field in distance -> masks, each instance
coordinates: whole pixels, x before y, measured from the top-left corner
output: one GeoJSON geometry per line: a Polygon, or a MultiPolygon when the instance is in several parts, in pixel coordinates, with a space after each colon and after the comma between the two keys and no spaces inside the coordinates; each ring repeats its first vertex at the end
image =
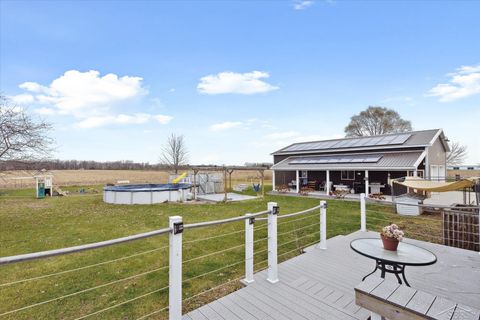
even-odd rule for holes
{"type": "MultiPolygon", "coordinates": [[[[60,186],[77,185],[99,185],[109,183],[114,183],[127,180],[131,183],[167,183],[170,172],[166,171],[121,170],[52,170],[54,177],[54,185],[60,186]]],[[[17,171],[8,171],[0,172],[0,187],[7,188],[23,188],[34,187],[34,182],[33,175],[38,171],[32,170],[19,170],[17,171]]],[[[248,184],[260,182],[260,177],[258,171],[234,171],[232,175],[232,179],[234,183],[246,183],[248,184]]],[[[271,183],[271,171],[267,170],[265,173],[265,183],[271,183]]],[[[218,173],[222,173],[220,170],[218,173]]]]}

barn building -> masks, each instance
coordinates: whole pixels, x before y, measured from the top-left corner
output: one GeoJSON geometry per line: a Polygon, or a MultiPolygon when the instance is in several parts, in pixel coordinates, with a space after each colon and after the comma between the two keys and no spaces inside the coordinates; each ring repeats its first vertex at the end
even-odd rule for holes
{"type": "Polygon", "coordinates": [[[390,179],[412,176],[435,180],[443,180],[446,176],[446,157],[449,147],[442,129],[432,129],[419,131],[371,136],[296,143],[292,144],[272,153],[273,157],[273,190],[280,189],[298,193],[304,187],[328,194],[335,190],[343,190],[352,193],[382,193],[387,195],[391,194],[390,179]]]}

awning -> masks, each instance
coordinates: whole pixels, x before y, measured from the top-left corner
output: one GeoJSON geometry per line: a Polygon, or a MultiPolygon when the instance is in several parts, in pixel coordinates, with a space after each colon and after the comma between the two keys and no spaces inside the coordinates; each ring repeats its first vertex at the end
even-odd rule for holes
{"type": "Polygon", "coordinates": [[[464,179],[452,182],[429,181],[425,180],[419,180],[419,178],[413,177],[406,177],[404,181],[401,182],[393,179],[393,183],[399,184],[407,187],[423,191],[436,192],[441,192],[454,191],[461,190],[465,188],[472,187],[475,185],[475,180],[480,178],[472,178],[464,179]]]}

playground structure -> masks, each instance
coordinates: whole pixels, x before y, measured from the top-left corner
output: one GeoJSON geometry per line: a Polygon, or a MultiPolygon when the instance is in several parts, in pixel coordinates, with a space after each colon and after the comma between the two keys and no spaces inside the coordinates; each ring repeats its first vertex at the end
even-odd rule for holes
{"type": "Polygon", "coordinates": [[[48,196],[52,196],[53,194],[53,174],[50,173],[45,170],[41,170],[36,173],[33,178],[35,179],[36,191],[35,195],[37,199],[41,199],[48,195],[48,196]]]}

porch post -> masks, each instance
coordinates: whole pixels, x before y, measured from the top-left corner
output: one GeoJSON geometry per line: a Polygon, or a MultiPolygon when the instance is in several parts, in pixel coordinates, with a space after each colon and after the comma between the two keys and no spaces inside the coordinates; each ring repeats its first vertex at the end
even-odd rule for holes
{"type": "Polygon", "coordinates": [[[272,170],[272,191],[276,191],[275,184],[275,170],[272,170]]]}
{"type": "Polygon", "coordinates": [[[299,174],[299,170],[296,170],[296,193],[299,193],[300,191],[300,182],[299,177],[300,179],[299,174]]]}
{"type": "Polygon", "coordinates": [[[368,197],[370,193],[369,190],[369,175],[368,170],[365,170],[365,191],[366,197],[368,197]]]}
{"type": "Polygon", "coordinates": [[[326,187],[325,189],[327,196],[330,195],[330,171],[328,170],[326,170],[326,187]]]}

